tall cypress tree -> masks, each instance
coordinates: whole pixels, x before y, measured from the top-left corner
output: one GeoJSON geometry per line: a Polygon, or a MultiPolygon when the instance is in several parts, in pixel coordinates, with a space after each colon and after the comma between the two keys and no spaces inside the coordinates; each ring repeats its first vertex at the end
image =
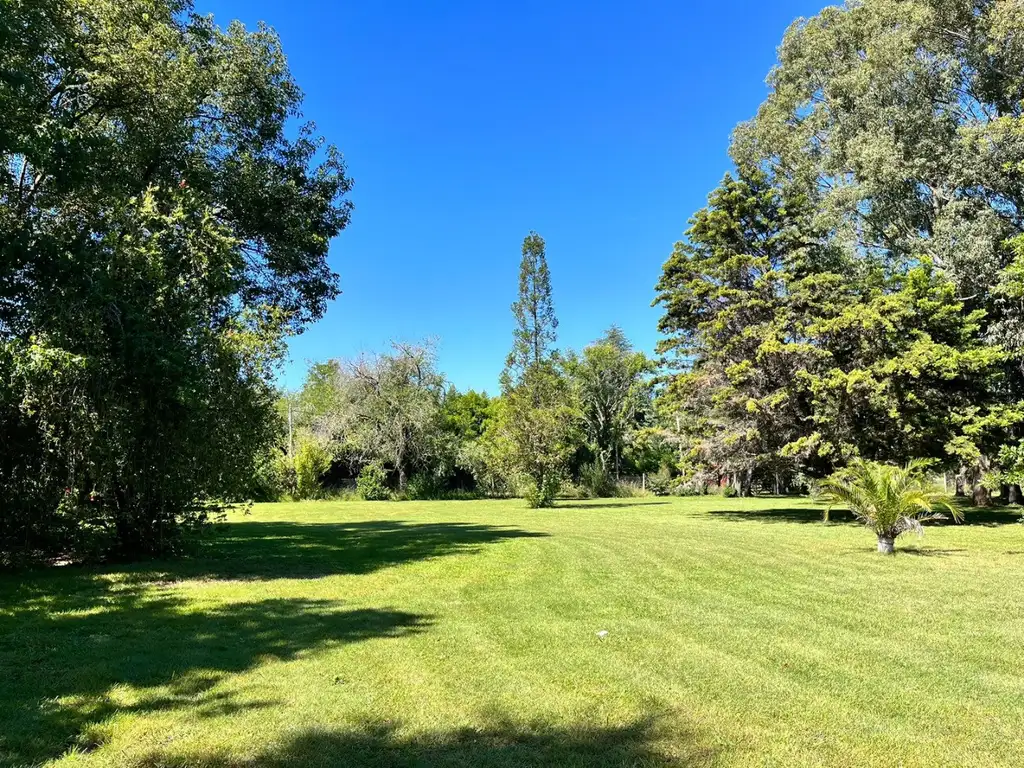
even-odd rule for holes
{"type": "Polygon", "coordinates": [[[527,369],[549,358],[551,346],[556,342],[558,322],[554,312],[549,269],[547,264],[544,239],[532,230],[523,241],[519,283],[519,298],[511,307],[516,320],[513,348],[507,359],[508,373],[520,379],[527,369]]]}
{"type": "Polygon", "coordinates": [[[501,447],[500,452],[509,472],[524,481],[522,487],[530,507],[552,506],[571,448],[570,432],[574,421],[568,384],[552,348],[556,338],[557,320],[555,316],[544,239],[532,231],[523,241],[518,300],[511,306],[516,322],[513,347],[502,375],[503,404],[492,433],[501,447]]]}

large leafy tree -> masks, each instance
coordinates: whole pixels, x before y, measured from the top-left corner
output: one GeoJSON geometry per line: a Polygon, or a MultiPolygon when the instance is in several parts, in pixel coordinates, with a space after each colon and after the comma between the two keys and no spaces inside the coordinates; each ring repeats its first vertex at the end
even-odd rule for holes
{"type": "Polygon", "coordinates": [[[857,456],[902,462],[917,455],[948,459],[948,452],[979,462],[1013,432],[1020,392],[1018,263],[1023,194],[1020,180],[1022,95],[1020,4],[961,0],[868,0],[830,9],[793,25],[780,48],[780,61],[769,81],[771,92],[755,119],[739,128],[732,148],[739,174],[720,185],[667,265],[658,296],[665,307],[666,348],[680,353],[686,372],[673,389],[701,412],[691,420],[697,453],[734,467],[788,456],[815,470],[857,456]]]}
{"type": "MultiPolygon", "coordinates": [[[[1024,16],[1015,0],[867,0],[827,9],[792,26],[782,42],[779,63],[768,81],[772,91],[753,120],[739,129],[734,150],[738,158],[768,169],[778,185],[798,189],[816,197],[820,225],[863,257],[876,259],[885,271],[899,273],[920,264],[930,264],[952,287],[952,297],[976,326],[975,337],[1006,352],[985,392],[956,414],[965,439],[950,443],[948,450],[979,467],[991,461],[991,443],[1015,439],[1020,423],[1006,417],[1022,396],[1024,309],[1019,291],[1024,221],[1024,16]]],[[[918,349],[934,370],[943,364],[922,347],[918,349]]]]}
{"type": "Polygon", "coordinates": [[[203,519],[215,501],[244,497],[254,460],[277,430],[269,381],[285,338],[319,316],[338,288],[326,260],[329,242],[349,221],[349,183],[338,151],[324,146],[307,124],[292,136],[286,129],[300,113],[301,93],[288,71],[276,34],[264,26],[250,33],[237,23],[223,29],[194,14],[188,0],[31,0],[4,3],[0,21],[0,420],[5,438],[0,451],[0,537],[4,550],[54,551],[88,529],[101,550],[129,556],[175,548],[181,530],[203,519]]]}
{"type": "MultiPolygon", "coordinates": [[[[451,451],[445,436],[442,406],[445,393],[445,378],[437,370],[435,353],[430,345],[395,342],[390,353],[337,362],[325,368],[334,372],[332,384],[335,394],[317,422],[322,440],[355,451],[361,463],[375,461],[384,462],[396,471],[399,488],[404,490],[409,477],[414,470],[438,469],[451,451]]],[[[315,387],[319,381],[311,377],[309,384],[315,387]]]]}

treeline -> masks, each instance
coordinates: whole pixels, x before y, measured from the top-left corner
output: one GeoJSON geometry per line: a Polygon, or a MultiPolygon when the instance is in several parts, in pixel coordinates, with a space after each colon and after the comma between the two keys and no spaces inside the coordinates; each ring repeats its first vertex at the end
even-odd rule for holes
{"type": "Polygon", "coordinates": [[[769,80],[770,94],[753,120],[737,127],[731,149],[736,169],[716,188],[665,266],[657,298],[664,311],[662,352],[675,355],[682,369],[664,395],[680,418],[685,464],[739,474],[745,493],[753,477],[820,477],[856,458],[897,463],[926,458],[984,504],[993,492],[1017,502],[1024,463],[1024,14],[1020,3],[1001,0],[867,0],[829,9],[791,26],[769,80]]]}
{"type": "Polygon", "coordinates": [[[273,384],[289,337],[320,317],[338,284],[326,261],[329,243],[349,222],[351,184],[340,155],[308,126],[289,132],[302,101],[272,29],[219,28],[184,0],[42,0],[0,4],[0,564],[27,559],[134,557],[178,552],[193,532],[229,505],[256,497],[317,497],[352,480],[363,498],[519,494],[544,507],[568,484],[591,495],[624,493],[619,477],[650,474],[655,492],[794,492],[850,463],[927,461],[980,503],[1019,500],[1024,467],[1024,18],[1019,0],[862,0],[796,22],[784,37],[767,98],[753,119],[737,127],[730,150],[734,164],[665,264],[655,299],[664,312],[657,361],[638,353],[615,328],[582,351],[560,350],[544,241],[532,232],[523,243],[514,339],[498,393],[457,392],[444,380],[430,345],[398,345],[384,355],[315,365],[302,391],[283,400],[273,384]]]}
{"type": "Polygon", "coordinates": [[[290,424],[286,444],[279,447],[265,472],[267,495],[313,498],[346,490],[366,499],[523,495],[532,506],[548,506],[562,489],[599,497],[635,492],[620,482],[621,477],[672,472],[672,447],[659,430],[654,404],[656,366],[615,327],[580,352],[556,350],[557,326],[544,241],[532,232],[523,243],[519,296],[512,308],[517,325],[499,395],[455,390],[439,371],[431,344],[395,344],[389,353],[349,360],[333,360],[313,365],[301,390],[281,401],[279,412],[290,424]]]}

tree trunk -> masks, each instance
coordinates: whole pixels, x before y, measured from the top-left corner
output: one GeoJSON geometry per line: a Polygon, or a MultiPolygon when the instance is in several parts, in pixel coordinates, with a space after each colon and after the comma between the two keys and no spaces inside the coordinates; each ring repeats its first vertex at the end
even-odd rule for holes
{"type": "Polygon", "coordinates": [[[989,493],[986,487],[980,483],[973,487],[973,504],[978,507],[985,507],[989,506],[990,500],[989,493]]]}
{"type": "Polygon", "coordinates": [[[958,497],[965,497],[965,483],[964,478],[962,474],[958,474],[955,478],[955,495],[958,497]]]}
{"type": "Polygon", "coordinates": [[[1007,503],[1013,505],[1019,505],[1021,502],[1021,486],[1016,484],[1010,484],[1007,497],[1007,503]]]}
{"type": "Polygon", "coordinates": [[[753,469],[748,467],[747,469],[743,470],[739,477],[739,495],[742,497],[750,497],[752,490],[752,481],[753,469]]]}
{"type": "Polygon", "coordinates": [[[893,555],[895,550],[895,540],[893,536],[890,535],[878,534],[878,552],[884,554],[893,555]]]}

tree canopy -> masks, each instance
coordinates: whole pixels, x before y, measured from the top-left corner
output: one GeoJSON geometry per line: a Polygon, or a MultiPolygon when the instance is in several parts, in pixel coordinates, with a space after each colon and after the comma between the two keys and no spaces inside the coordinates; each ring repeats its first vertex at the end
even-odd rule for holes
{"type": "Polygon", "coordinates": [[[301,92],[289,73],[277,36],[270,28],[217,27],[184,0],[46,0],[5,4],[0,19],[0,424],[6,437],[0,453],[0,536],[5,550],[59,550],[87,526],[100,532],[101,549],[128,555],[173,548],[184,525],[201,520],[215,502],[244,497],[258,456],[274,438],[272,375],[285,338],[321,316],[338,283],[326,260],[329,241],[348,224],[350,182],[338,151],[324,144],[309,124],[289,133],[289,125],[300,116],[301,92]]]}
{"type": "Polygon", "coordinates": [[[1017,442],[1022,394],[1021,319],[1018,285],[1024,216],[1024,78],[1024,16],[1015,2],[965,0],[869,0],[835,7],[795,23],[785,35],[767,98],[754,119],[738,127],[731,149],[737,169],[715,190],[666,265],[658,287],[664,351],[676,353],[683,372],[669,389],[687,415],[690,457],[699,463],[746,474],[775,467],[821,473],[856,456],[900,463],[923,456],[953,467],[963,463],[976,475],[992,464],[999,445],[1017,442]]]}

